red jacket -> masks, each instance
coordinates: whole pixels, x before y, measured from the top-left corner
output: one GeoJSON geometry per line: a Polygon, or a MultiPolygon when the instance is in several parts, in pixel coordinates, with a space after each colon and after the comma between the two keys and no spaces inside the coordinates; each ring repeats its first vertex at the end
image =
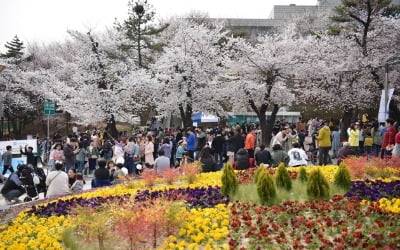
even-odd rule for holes
{"type": "Polygon", "coordinates": [[[395,137],[397,132],[394,126],[389,126],[383,136],[382,144],[381,148],[385,150],[388,145],[394,145],[395,143],[395,137]]]}
{"type": "Polygon", "coordinates": [[[251,149],[249,150],[254,150],[255,146],[255,137],[254,132],[247,134],[245,141],[245,149],[247,150],[251,149]]]}
{"type": "Polygon", "coordinates": [[[396,144],[400,144],[400,132],[398,132],[395,137],[395,142],[396,144]]]}

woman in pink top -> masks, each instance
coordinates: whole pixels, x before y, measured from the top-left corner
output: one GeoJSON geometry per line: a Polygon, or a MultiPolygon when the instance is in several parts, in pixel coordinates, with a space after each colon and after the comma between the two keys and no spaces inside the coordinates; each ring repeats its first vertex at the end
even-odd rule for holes
{"type": "Polygon", "coordinates": [[[59,161],[63,162],[65,158],[64,157],[64,153],[62,149],[62,146],[59,144],[58,143],[55,147],[55,148],[51,153],[50,159],[51,158],[55,160],[53,161],[59,161]]]}

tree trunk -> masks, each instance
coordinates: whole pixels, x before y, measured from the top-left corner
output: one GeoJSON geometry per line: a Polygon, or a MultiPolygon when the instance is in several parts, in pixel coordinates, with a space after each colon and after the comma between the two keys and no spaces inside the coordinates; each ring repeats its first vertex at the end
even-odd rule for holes
{"type": "Polygon", "coordinates": [[[66,133],[64,134],[68,135],[70,133],[69,130],[71,118],[71,115],[67,112],[65,112],[66,129],[66,133]]]}
{"type": "Polygon", "coordinates": [[[192,119],[192,110],[191,105],[187,104],[186,106],[186,110],[184,110],[183,105],[180,104],[179,107],[180,115],[183,123],[184,129],[186,129],[193,126],[192,119]]]}
{"type": "Polygon", "coordinates": [[[108,118],[106,130],[110,135],[116,139],[117,137],[118,139],[118,131],[116,127],[116,124],[115,119],[113,114],[111,114],[109,120],[108,118]]]}
{"type": "Polygon", "coordinates": [[[266,130],[266,134],[265,136],[266,140],[266,144],[264,145],[268,146],[271,140],[272,136],[273,129],[277,115],[277,114],[279,110],[279,106],[278,104],[274,104],[270,119],[269,120],[267,124],[266,130]]]}
{"type": "Polygon", "coordinates": [[[348,139],[347,128],[350,126],[352,117],[353,115],[353,109],[345,109],[344,114],[343,112],[342,122],[341,132],[340,134],[342,138],[343,136],[346,140],[348,139]]]}

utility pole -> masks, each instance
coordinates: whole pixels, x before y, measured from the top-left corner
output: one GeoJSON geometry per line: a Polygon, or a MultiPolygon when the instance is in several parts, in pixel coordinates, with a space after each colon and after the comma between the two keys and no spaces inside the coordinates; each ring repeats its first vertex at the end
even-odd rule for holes
{"type": "Polygon", "coordinates": [[[389,113],[388,107],[389,91],[388,81],[389,75],[388,77],[389,71],[389,66],[387,63],[385,66],[385,76],[384,93],[385,95],[383,96],[385,97],[384,100],[385,108],[384,106],[385,114],[385,119],[387,119],[389,115],[388,113],[389,113]]]}

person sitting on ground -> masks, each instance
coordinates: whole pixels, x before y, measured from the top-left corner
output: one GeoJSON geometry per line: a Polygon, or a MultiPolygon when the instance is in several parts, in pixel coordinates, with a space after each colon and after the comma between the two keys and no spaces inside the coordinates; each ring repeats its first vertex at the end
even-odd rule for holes
{"type": "Polygon", "coordinates": [[[68,176],[63,170],[64,166],[62,162],[57,161],[55,164],[55,171],[50,172],[46,179],[46,184],[48,187],[46,197],[51,198],[58,196],[65,195],[70,193],[70,191],[68,183],[68,176]]]}
{"type": "Polygon", "coordinates": [[[348,157],[356,155],[356,154],[355,150],[351,147],[349,142],[344,142],[343,145],[343,147],[339,149],[338,158],[337,164],[339,165],[343,160],[344,159],[348,157]]]}
{"type": "Polygon", "coordinates": [[[235,156],[236,158],[236,169],[239,170],[244,170],[249,168],[249,159],[248,154],[246,149],[242,148],[238,150],[235,156]]]}
{"type": "Polygon", "coordinates": [[[110,174],[108,170],[107,168],[106,170],[106,161],[104,160],[99,160],[98,163],[98,169],[95,170],[94,174],[95,178],[92,181],[92,187],[98,187],[107,186],[111,184],[110,181],[110,174]]]}
{"type": "Polygon", "coordinates": [[[185,165],[191,163],[193,163],[194,160],[190,157],[190,153],[187,151],[185,151],[182,156],[183,156],[182,160],[181,161],[180,166],[185,165]]]}
{"type": "Polygon", "coordinates": [[[81,173],[77,173],[76,175],[76,179],[72,186],[71,187],[72,192],[75,192],[83,190],[84,184],[83,174],[81,173]]]}
{"type": "Polygon", "coordinates": [[[19,198],[25,191],[23,187],[22,188],[22,183],[19,177],[19,176],[22,171],[26,166],[27,165],[19,165],[16,172],[12,172],[6,181],[2,189],[1,188],[1,193],[8,202],[14,202],[16,203],[21,201],[17,198],[19,198]]]}
{"type": "Polygon", "coordinates": [[[287,166],[290,160],[290,159],[287,153],[283,151],[282,147],[280,144],[276,144],[273,146],[273,150],[271,156],[271,165],[272,167],[276,167],[282,162],[287,166]]]}
{"type": "Polygon", "coordinates": [[[255,157],[256,165],[259,166],[262,164],[266,165],[270,165],[271,163],[271,155],[269,151],[265,150],[265,145],[261,144],[263,145],[260,145],[260,149],[255,155],[255,157]]]}
{"type": "Polygon", "coordinates": [[[156,171],[157,175],[160,175],[162,172],[170,167],[170,159],[164,155],[164,150],[160,149],[158,152],[158,156],[160,156],[155,160],[154,164],[154,168],[156,171]]]}
{"type": "Polygon", "coordinates": [[[113,182],[114,180],[114,174],[116,170],[115,169],[115,165],[113,161],[111,160],[110,159],[107,163],[107,168],[109,172],[110,178],[110,182],[113,182]]]}
{"type": "Polygon", "coordinates": [[[211,149],[208,147],[204,147],[206,148],[203,148],[199,155],[202,169],[202,172],[211,172],[216,171],[216,163],[212,154],[211,153],[211,149]]]}
{"type": "Polygon", "coordinates": [[[128,170],[121,162],[117,160],[116,169],[114,173],[113,179],[114,178],[113,184],[122,184],[126,179],[127,181],[128,170]]]}
{"type": "Polygon", "coordinates": [[[307,155],[303,149],[301,147],[300,143],[296,143],[298,142],[294,143],[293,142],[293,147],[292,149],[288,151],[288,153],[290,160],[288,166],[290,167],[294,167],[303,166],[307,165],[307,161],[308,159],[307,155]]]}
{"type": "Polygon", "coordinates": [[[72,168],[68,170],[68,179],[69,187],[71,187],[74,183],[76,180],[76,169],[74,168],[72,168]]]}

